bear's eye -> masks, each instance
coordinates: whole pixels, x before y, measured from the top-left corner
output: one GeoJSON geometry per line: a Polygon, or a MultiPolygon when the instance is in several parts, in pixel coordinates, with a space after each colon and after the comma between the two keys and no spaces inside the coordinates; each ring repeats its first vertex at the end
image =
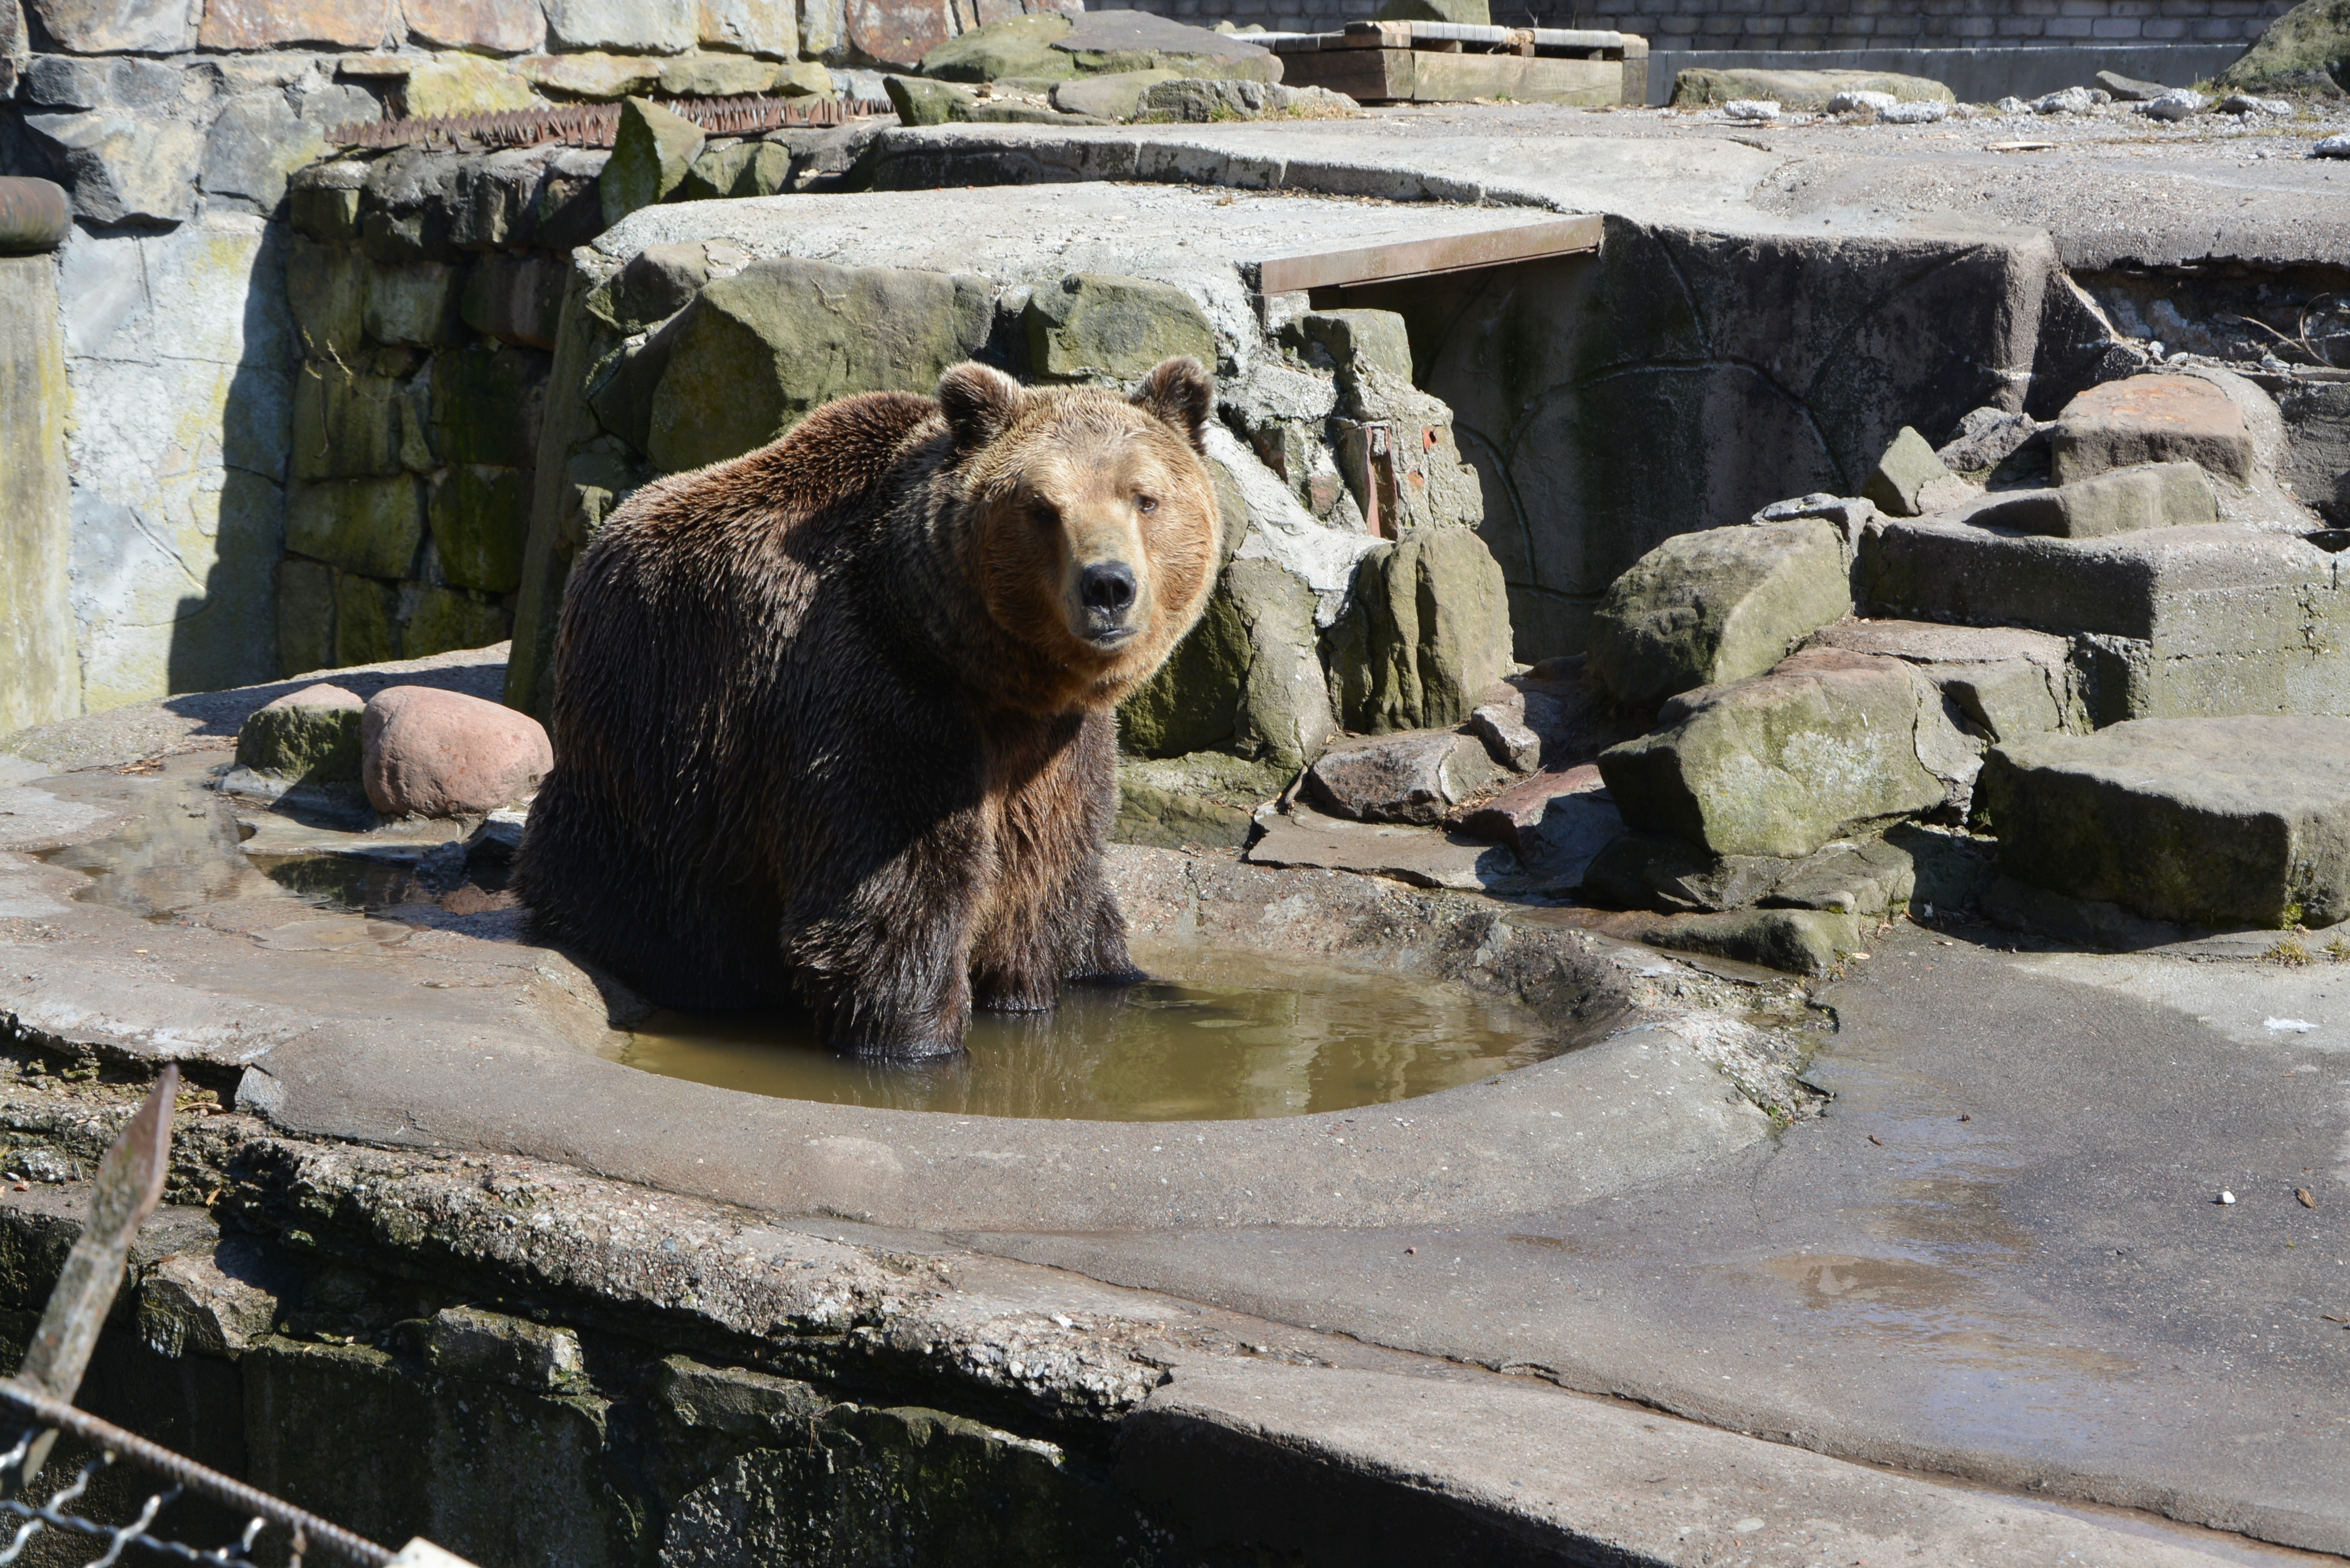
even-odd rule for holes
{"type": "Polygon", "coordinates": [[[1135,500],[1135,507],[1139,513],[1147,514],[1155,511],[1158,505],[1156,498],[1147,494],[1138,494],[1135,500]]]}
{"type": "Polygon", "coordinates": [[[1049,500],[1040,497],[1030,499],[1028,506],[1031,516],[1037,524],[1044,527],[1057,526],[1061,519],[1058,508],[1049,500]]]}

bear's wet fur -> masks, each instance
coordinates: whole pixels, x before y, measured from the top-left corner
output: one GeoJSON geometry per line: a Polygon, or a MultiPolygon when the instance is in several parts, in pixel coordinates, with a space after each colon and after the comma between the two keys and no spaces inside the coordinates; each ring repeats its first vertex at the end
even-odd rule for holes
{"type": "Polygon", "coordinates": [[[1100,862],[1116,806],[1114,706],[1156,670],[1205,607],[1220,556],[1218,505],[1201,455],[1212,385],[1196,359],[1158,366],[1130,400],[1099,389],[1029,389],[977,363],[947,371],[934,399],[906,393],[859,394],[818,409],[776,443],[734,460],[650,483],[618,511],[575,566],[561,614],[551,720],[556,764],[536,799],[516,862],[515,887],[540,929],[665,1005],[705,1009],[804,1003],[835,1049],[911,1058],[959,1051],[972,1009],[1048,1010],[1062,981],[1139,980],[1100,862]]]}

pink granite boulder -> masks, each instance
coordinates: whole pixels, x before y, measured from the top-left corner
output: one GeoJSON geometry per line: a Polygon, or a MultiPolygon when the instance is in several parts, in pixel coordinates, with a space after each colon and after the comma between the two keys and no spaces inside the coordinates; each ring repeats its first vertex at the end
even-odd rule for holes
{"type": "Polygon", "coordinates": [[[431,687],[400,686],[385,689],[366,704],[361,728],[361,780],[370,804],[383,815],[440,816],[485,814],[530,792],[553,766],[548,734],[536,720],[496,703],[431,687]]]}

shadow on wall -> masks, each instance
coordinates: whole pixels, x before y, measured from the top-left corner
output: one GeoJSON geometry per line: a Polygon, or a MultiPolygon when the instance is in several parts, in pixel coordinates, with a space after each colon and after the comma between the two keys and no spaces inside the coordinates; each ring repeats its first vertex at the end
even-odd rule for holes
{"type": "Polygon", "coordinates": [[[219,215],[163,232],[78,228],[59,262],[73,414],[68,446],[73,467],[71,593],[81,648],[85,711],[97,711],[174,692],[242,685],[275,677],[279,668],[273,607],[275,568],[282,545],[290,382],[280,231],[253,217],[219,215]]]}
{"type": "Polygon", "coordinates": [[[1395,310],[1407,318],[1419,384],[1453,408],[1460,441],[1484,481],[1486,542],[1503,566],[1522,661],[1581,651],[1597,599],[1621,572],[1669,535],[1743,521],[1770,502],[1818,490],[1854,494],[1902,424],[1939,434],[1975,406],[2018,406],[2033,360],[2041,293],[2054,262],[2039,248],[1958,243],[1737,236],[1644,228],[1611,218],[1600,254],[1343,292],[1344,304],[1395,310]]]}

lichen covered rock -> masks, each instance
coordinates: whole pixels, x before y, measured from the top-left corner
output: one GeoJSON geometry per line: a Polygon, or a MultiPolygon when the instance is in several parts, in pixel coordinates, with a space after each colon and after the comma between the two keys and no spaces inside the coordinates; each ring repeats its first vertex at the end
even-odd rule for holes
{"type": "Polygon", "coordinates": [[[1627,704],[1648,704],[1695,688],[1741,681],[1767,672],[1808,634],[1851,613],[1852,603],[1841,538],[1832,524],[1815,517],[1763,524],[1719,528],[1676,535],[1651,551],[1612,585],[1592,621],[1588,654],[1591,671],[1615,698],[1627,704]]]}

